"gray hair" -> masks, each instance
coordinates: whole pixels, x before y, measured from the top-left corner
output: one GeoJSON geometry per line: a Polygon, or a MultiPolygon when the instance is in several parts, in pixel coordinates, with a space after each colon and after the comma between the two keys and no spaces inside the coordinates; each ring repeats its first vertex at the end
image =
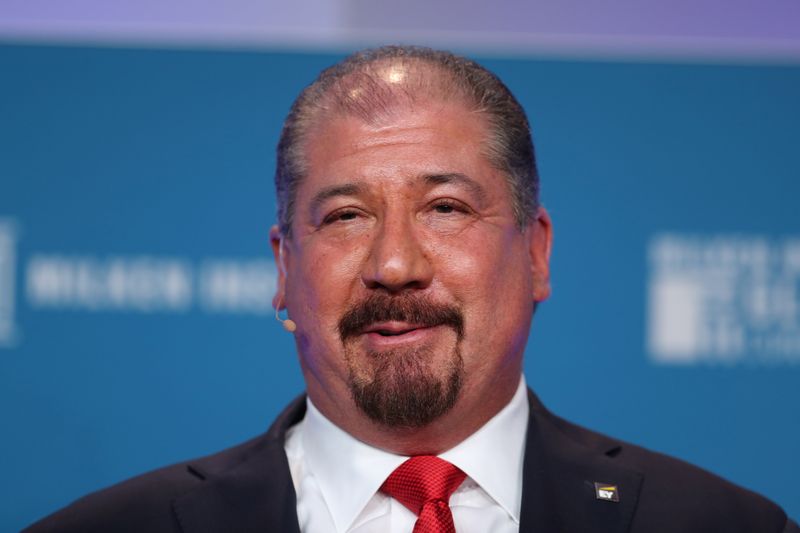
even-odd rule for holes
{"type": "Polygon", "coordinates": [[[497,76],[475,62],[448,52],[413,46],[386,46],[357,52],[321,72],[317,79],[302,91],[293,104],[284,123],[278,147],[275,181],[278,204],[278,221],[282,233],[289,237],[291,233],[297,189],[307,170],[303,144],[309,133],[322,119],[351,114],[370,124],[392,116],[399,104],[411,104],[423,97],[437,98],[444,101],[461,100],[471,111],[482,113],[490,127],[484,153],[492,165],[506,175],[512,199],[513,214],[519,227],[523,228],[535,214],[539,205],[539,181],[529,123],[522,107],[510,91],[497,76]],[[387,72],[400,68],[402,79],[387,78],[387,72]]]}

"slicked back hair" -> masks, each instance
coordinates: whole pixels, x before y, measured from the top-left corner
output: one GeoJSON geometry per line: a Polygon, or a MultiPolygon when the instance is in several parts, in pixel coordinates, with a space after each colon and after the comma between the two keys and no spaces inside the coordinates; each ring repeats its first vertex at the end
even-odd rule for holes
{"type": "Polygon", "coordinates": [[[321,125],[325,120],[343,116],[354,116],[370,124],[388,119],[408,106],[427,100],[462,103],[469,111],[480,113],[485,118],[488,128],[484,154],[492,165],[505,174],[510,190],[513,212],[518,225],[522,230],[538,209],[539,181],[529,124],[523,108],[502,81],[492,73],[472,60],[444,51],[408,46],[386,46],[357,52],[321,72],[317,79],[302,91],[293,104],[284,123],[278,147],[275,181],[278,204],[278,220],[281,232],[290,237],[295,208],[296,192],[307,171],[305,143],[312,129],[321,125]]]}

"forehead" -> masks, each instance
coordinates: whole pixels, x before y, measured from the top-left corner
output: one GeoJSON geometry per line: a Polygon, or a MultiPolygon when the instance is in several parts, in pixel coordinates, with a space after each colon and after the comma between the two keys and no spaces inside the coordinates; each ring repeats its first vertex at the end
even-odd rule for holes
{"type": "Polygon", "coordinates": [[[492,168],[484,154],[488,133],[488,126],[484,116],[459,103],[428,101],[391,110],[378,120],[366,121],[352,115],[342,114],[320,120],[307,139],[305,152],[307,171],[305,182],[313,182],[338,177],[352,179],[377,178],[390,175],[395,177],[423,172],[448,172],[475,173],[477,179],[491,172],[492,168]]]}

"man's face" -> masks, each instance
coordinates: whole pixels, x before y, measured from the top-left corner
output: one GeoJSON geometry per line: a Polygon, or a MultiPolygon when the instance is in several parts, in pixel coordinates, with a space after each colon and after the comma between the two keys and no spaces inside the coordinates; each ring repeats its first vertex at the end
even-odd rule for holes
{"type": "MultiPolygon", "coordinates": [[[[544,211],[522,231],[513,217],[510,192],[504,176],[482,154],[487,131],[483,117],[459,104],[430,101],[399,112],[376,126],[347,115],[323,121],[312,133],[306,144],[308,174],[297,190],[292,236],[283,245],[285,271],[275,301],[282,300],[297,325],[296,342],[310,397],[323,413],[343,428],[368,420],[379,426],[423,427],[448,417],[485,418],[505,404],[516,389],[534,303],[548,296],[549,219],[544,211]]],[[[273,229],[273,247],[278,253],[278,234],[273,229]]]]}

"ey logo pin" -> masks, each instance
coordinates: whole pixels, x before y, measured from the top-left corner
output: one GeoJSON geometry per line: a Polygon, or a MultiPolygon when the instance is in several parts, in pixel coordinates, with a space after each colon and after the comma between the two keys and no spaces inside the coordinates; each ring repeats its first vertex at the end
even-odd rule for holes
{"type": "Polygon", "coordinates": [[[619,492],[617,486],[606,483],[594,482],[596,497],[599,500],[614,502],[619,502],[619,492]]]}

